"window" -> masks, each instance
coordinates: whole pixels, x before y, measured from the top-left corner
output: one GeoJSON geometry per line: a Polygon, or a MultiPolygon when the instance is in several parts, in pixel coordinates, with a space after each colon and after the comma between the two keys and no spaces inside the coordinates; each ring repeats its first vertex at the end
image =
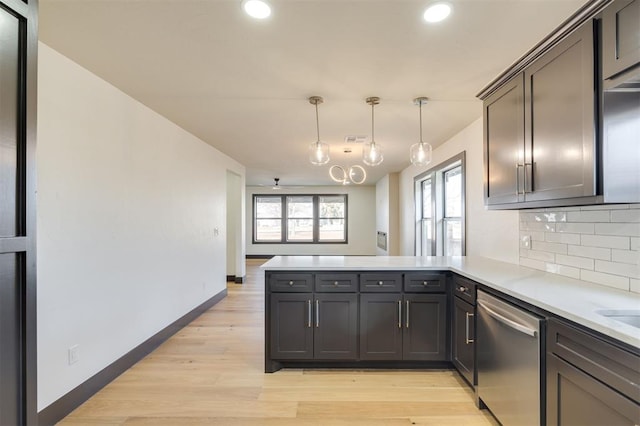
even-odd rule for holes
{"type": "Polygon", "coordinates": [[[347,195],[254,195],[254,226],[253,243],[347,243],[347,195]]]}
{"type": "Polygon", "coordinates": [[[465,157],[463,152],[458,155],[420,175],[415,178],[415,204],[416,208],[415,251],[417,256],[428,256],[437,255],[452,256],[465,254],[464,227],[465,229],[464,208],[465,204],[464,193],[465,157]]]}

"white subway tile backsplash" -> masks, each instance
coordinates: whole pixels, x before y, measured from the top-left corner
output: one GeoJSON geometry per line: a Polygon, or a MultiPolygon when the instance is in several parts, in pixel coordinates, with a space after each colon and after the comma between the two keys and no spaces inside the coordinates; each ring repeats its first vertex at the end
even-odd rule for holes
{"type": "Polygon", "coordinates": [[[586,281],[604,285],[610,287],[617,288],[622,290],[629,291],[630,289],[630,279],[627,277],[618,276],[599,272],[584,270],[580,270],[580,279],[586,281]]]}
{"type": "Polygon", "coordinates": [[[555,263],[562,265],[570,266],[583,269],[592,270],[594,269],[594,259],[586,258],[584,257],[570,256],[558,254],[555,257],[555,263]]]}
{"type": "Polygon", "coordinates": [[[554,232],[555,232],[555,228],[556,224],[554,223],[545,223],[539,222],[528,221],[524,222],[520,222],[520,230],[531,231],[554,232]]]}
{"type": "Polygon", "coordinates": [[[580,277],[580,269],[574,267],[548,263],[544,266],[546,266],[546,272],[549,272],[565,276],[572,278],[579,279],[580,277]]]}
{"type": "Polygon", "coordinates": [[[624,250],[612,249],[611,258],[612,261],[617,262],[633,264],[640,265],[640,252],[636,251],[628,250],[624,250]]]}
{"type": "Polygon", "coordinates": [[[550,252],[553,253],[567,254],[567,244],[555,243],[550,242],[532,241],[531,247],[533,250],[550,252]]]}
{"type": "Polygon", "coordinates": [[[631,209],[627,210],[611,210],[611,222],[621,222],[625,223],[634,222],[640,222],[640,209],[631,209]]]}
{"type": "Polygon", "coordinates": [[[611,250],[613,249],[605,248],[578,246],[568,245],[568,254],[570,255],[583,257],[595,259],[607,260],[611,260],[611,250]]]}
{"type": "Polygon", "coordinates": [[[520,265],[540,270],[545,271],[546,269],[545,263],[546,262],[533,259],[526,258],[520,257],[520,265]]]}
{"type": "Polygon", "coordinates": [[[528,252],[528,258],[542,261],[547,262],[555,262],[555,254],[542,251],[530,250],[528,252]]]}
{"type": "Polygon", "coordinates": [[[556,232],[563,233],[593,234],[595,233],[595,224],[591,223],[557,223],[556,226],[556,232]]]}
{"type": "Polygon", "coordinates": [[[615,236],[593,235],[581,235],[581,245],[585,246],[596,247],[611,248],[626,249],[630,247],[630,237],[615,236]]]}
{"type": "Polygon", "coordinates": [[[629,277],[629,278],[640,279],[640,269],[639,265],[635,264],[630,264],[615,262],[611,262],[599,260],[595,260],[595,271],[602,272],[614,275],[619,275],[629,277]]]}
{"type": "Polygon", "coordinates": [[[520,212],[520,237],[531,236],[531,247],[520,249],[520,265],[621,289],[640,293],[640,204],[619,204],[617,205],[605,205],[538,209],[520,212]]]}
{"type": "Polygon", "coordinates": [[[545,237],[547,242],[563,243],[570,244],[574,244],[578,245],[582,242],[579,234],[557,233],[546,233],[545,237]]]}
{"type": "Polygon", "coordinates": [[[585,211],[581,210],[576,212],[567,212],[567,222],[610,222],[610,214],[609,210],[605,210],[585,211]]]}
{"type": "Polygon", "coordinates": [[[640,236],[640,223],[596,223],[595,226],[595,234],[607,235],[630,236],[640,236]]]}

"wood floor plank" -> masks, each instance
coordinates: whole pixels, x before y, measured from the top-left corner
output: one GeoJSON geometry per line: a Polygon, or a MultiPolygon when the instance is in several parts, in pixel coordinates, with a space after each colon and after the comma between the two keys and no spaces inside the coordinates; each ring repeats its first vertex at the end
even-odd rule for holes
{"type": "Polygon", "coordinates": [[[284,369],[272,374],[264,374],[264,274],[259,268],[261,260],[249,260],[245,284],[228,283],[228,296],[187,326],[77,409],[59,424],[69,426],[218,426],[398,426],[417,425],[496,426],[496,422],[486,410],[480,411],[475,407],[473,394],[456,372],[449,370],[408,370],[284,369]]]}

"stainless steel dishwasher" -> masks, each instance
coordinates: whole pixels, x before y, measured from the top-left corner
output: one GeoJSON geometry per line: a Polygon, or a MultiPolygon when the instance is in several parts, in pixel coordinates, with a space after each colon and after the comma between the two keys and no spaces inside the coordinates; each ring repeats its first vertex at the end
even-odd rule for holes
{"type": "Polygon", "coordinates": [[[478,289],[477,296],[477,358],[478,380],[477,391],[481,407],[485,405],[504,426],[536,426],[542,423],[540,359],[541,355],[540,334],[542,319],[478,289]]]}

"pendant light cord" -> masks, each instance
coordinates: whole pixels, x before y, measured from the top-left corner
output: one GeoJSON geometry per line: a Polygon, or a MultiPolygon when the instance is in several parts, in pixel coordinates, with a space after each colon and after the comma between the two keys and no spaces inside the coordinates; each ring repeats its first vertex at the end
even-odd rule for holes
{"type": "Polygon", "coordinates": [[[372,145],[375,145],[374,130],[374,111],[375,103],[373,102],[371,103],[372,109],[372,136],[371,141],[372,145]]]}
{"type": "Polygon", "coordinates": [[[317,100],[315,104],[316,114],[316,118],[317,136],[317,142],[320,142],[319,129],[319,122],[318,109],[318,105],[317,100]]]}
{"type": "Polygon", "coordinates": [[[423,141],[422,120],[422,100],[420,100],[419,103],[419,109],[420,127],[420,142],[421,144],[425,143],[423,141]]]}

